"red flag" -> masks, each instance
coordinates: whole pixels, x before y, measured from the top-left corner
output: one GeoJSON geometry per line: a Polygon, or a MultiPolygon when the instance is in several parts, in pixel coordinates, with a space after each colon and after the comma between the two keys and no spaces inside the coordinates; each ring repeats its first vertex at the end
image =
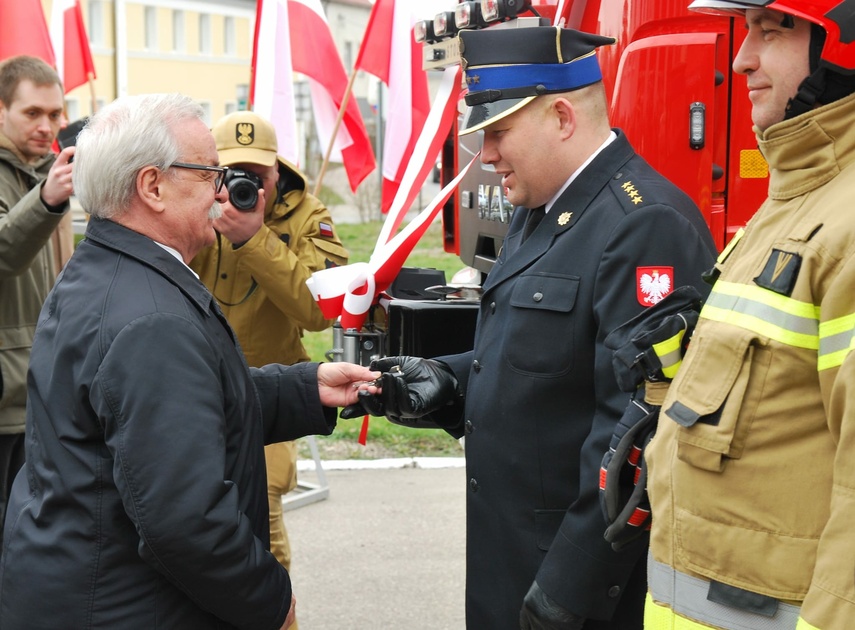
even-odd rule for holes
{"type": "Polygon", "coordinates": [[[32,55],[42,59],[53,67],[55,62],[53,50],[42,6],[40,0],[0,0],[0,60],[22,54],[32,55]]]}
{"type": "MultiPolygon", "coordinates": [[[[319,0],[258,0],[252,70],[251,97],[254,111],[270,120],[276,129],[280,155],[296,163],[298,157],[292,70],[309,78],[315,120],[321,145],[327,148],[348,83],[348,79],[319,0]]],[[[355,97],[350,96],[330,160],[343,162],[351,188],[354,192],[358,186],[376,166],[373,150],[355,97]]]]}
{"type": "Polygon", "coordinates": [[[63,81],[64,89],[66,93],[86,83],[90,77],[95,79],[95,69],[84,24],[79,0],[54,0],[51,17],[50,34],[56,56],[56,69],[63,81]]]}
{"type": "MultiPolygon", "coordinates": [[[[389,89],[389,101],[382,166],[383,176],[382,213],[388,212],[400,185],[410,157],[430,110],[430,100],[426,73],[422,67],[422,46],[414,40],[412,29],[415,19],[413,9],[415,4],[410,0],[377,0],[372,9],[355,67],[379,78],[389,89]]],[[[423,179],[414,183],[417,188],[423,184],[423,179]]]]}

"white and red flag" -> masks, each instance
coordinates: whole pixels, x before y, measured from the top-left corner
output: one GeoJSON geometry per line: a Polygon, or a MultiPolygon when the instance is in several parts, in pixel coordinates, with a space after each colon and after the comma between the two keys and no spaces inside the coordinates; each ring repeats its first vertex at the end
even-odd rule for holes
{"type": "Polygon", "coordinates": [[[63,82],[63,86],[66,93],[95,78],[95,69],[84,24],[79,0],[54,0],[50,23],[50,35],[56,60],[56,69],[63,82]]]}
{"type": "MultiPolygon", "coordinates": [[[[250,97],[255,112],[271,121],[276,129],[280,155],[295,163],[299,162],[293,81],[293,71],[305,75],[309,81],[315,120],[321,146],[328,147],[348,83],[348,78],[332,37],[320,0],[257,0],[257,8],[250,97]]],[[[329,160],[343,163],[351,189],[355,191],[358,186],[376,166],[373,150],[355,98],[350,97],[329,160]]]]}
{"type": "Polygon", "coordinates": [[[54,52],[52,47],[43,9],[40,0],[0,0],[0,60],[22,54],[38,57],[53,66],[55,62],[54,52]]]}
{"type": "MultiPolygon", "coordinates": [[[[388,212],[401,184],[408,161],[430,111],[430,100],[427,76],[422,67],[422,45],[414,41],[412,29],[416,20],[414,9],[418,9],[417,0],[375,0],[354,68],[373,75],[387,85],[389,92],[386,129],[382,161],[383,186],[381,200],[382,213],[388,212]]],[[[416,188],[423,184],[423,180],[416,182],[416,188]]],[[[436,152],[429,159],[435,159],[436,152]]]]}

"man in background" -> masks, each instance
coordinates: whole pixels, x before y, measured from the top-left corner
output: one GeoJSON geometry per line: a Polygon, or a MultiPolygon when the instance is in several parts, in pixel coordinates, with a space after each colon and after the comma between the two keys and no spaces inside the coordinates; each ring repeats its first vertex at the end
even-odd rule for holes
{"type": "MultiPolygon", "coordinates": [[[[297,168],[278,155],[275,131],[271,123],[253,112],[239,111],[225,116],[214,125],[213,132],[221,166],[257,177],[258,197],[252,207],[234,207],[251,200],[252,182],[246,179],[237,184],[242,187],[234,191],[235,179],[230,176],[225,186],[232,189],[230,200],[222,204],[223,215],[214,222],[217,241],[194,257],[191,266],[212,293],[235,332],[250,366],[259,367],[269,363],[296,364],[310,359],[302,343],[303,330],[318,331],[328,328],[333,322],[324,318],[305,282],[313,272],[333,266],[346,264],[348,255],[335,231],[329,211],[321,201],[308,192],[307,179],[297,168]]],[[[290,572],[291,551],[282,513],[282,497],[297,486],[296,442],[283,442],[265,446],[269,498],[271,551],[290,572]]]]}
{"type": "Polygon", "coordinates": [[[3,521],[11,485],[24,460],[24,441],[26,401],[26,373],[38,314],[61,266],[57,253],[69,251],[68,238],[52,237],[70,209],[69,198],[73,192],[70,159],[75,149],[68,148],[57,156],[50,150],[63,122],[63,91],[60,79],[55,70],[36,57],[15,56],[0,63],[0,526],[3,521]]]}

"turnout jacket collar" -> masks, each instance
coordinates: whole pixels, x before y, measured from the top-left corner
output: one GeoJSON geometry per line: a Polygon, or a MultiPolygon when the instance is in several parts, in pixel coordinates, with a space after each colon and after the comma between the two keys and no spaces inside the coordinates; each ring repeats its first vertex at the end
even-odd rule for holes
{"type": "Polygon", "coordinates": [[[812,191],[832,180],[847,166],[855,160],[855,127],[851,124],[855,113],[855,94],[770,127],[764,132],[754,128],[757,134],[759,149],[769,164],[770,169],[769,198],[776,200],[789,200],[812,191]],[[793,151],[792,146],[800,146],[800,151],[793,151]]]}
{"type": "Polygon", "coordinates": [[[201,312],[208,313],[212,310],[212,296],[201,282],[196,279],[188,268],[148,237],[110,220],[97,219],[93,217],[89,221],[86,232],[86,238],[134,259],[147,266],[156,270],[173,284],[198,306],[201,312]],[[187,279],[192,278],[192,282],[187,279]]]}

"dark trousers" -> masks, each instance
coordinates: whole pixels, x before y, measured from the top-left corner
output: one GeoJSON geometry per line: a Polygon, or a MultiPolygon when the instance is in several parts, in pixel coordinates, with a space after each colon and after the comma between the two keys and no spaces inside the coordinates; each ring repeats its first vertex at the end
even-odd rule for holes
{"type": "Polygon", "coordinates": [[[17,473],[23,465],[25,456],[24,442],[25,434],[0,434],[0,553],[2,555],[3,527],[8,500],[13,482],[17,473]]]}

